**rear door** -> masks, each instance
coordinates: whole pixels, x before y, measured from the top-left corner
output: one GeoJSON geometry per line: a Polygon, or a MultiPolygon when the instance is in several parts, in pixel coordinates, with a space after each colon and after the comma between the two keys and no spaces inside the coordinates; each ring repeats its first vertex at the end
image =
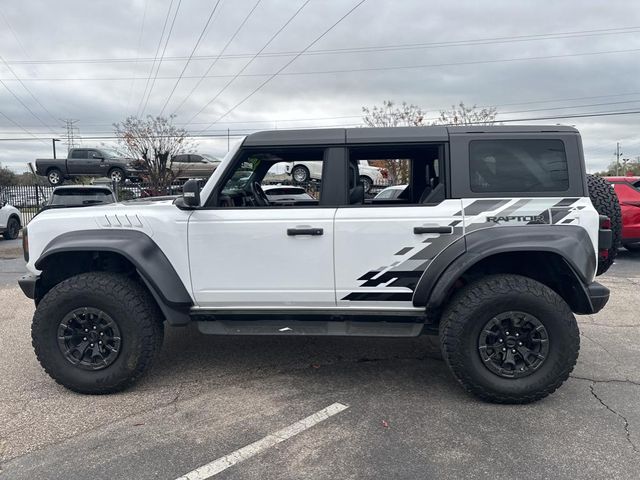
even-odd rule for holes
{"type": "Polygon", "coordinates": [[[446,145],[433,143],[420,145],[394,145],[348,148],[348,155],[352,166],[363,159],[390,170],[396,185],[407,185],[398,199],[375,199],[373,193],[367,194],[362,203],[355,192],[351,196],[349,204],[338,208],[335,221],[335,265],[337,306],[350,309],[395,310],[402,309],[415,310],[412,299],[416,284],[433,259],[449,245],[462,236],[461,200],[447,199],[446,174],[444,170],[444,154],[446,145]]]}

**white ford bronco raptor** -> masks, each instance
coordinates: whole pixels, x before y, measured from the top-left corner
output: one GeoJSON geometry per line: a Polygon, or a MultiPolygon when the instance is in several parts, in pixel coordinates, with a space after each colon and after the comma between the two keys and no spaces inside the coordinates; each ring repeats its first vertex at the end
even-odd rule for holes
{"type": "Polygon", "coordinates": [[[462,387],[485,400],[506,403],[528,403],[550,394],[566,380],[575,364],[579,349],[579,333],[574,314],[597,313],[607,302],[610,290],[593,280],[612,263],[612,233],[609,219],[598,214],[589,196],[581,139],[576,129],[559,126],[368,128],[259,132],[246,137],[225,159],[202,188],[195,179],[185,183],[182,196],[172,201],[137,201],[78,209],[48,210],[33,219],[23,237],[29,273],[19,282],[24,293],[36,303],[31,334],[37,358],[51,378],[73,391],[94,394],[114,392],[130,386],[148,369],[162,345],[163,325],[182,326],[195,322],[201,332],[220,335],[320,335],[410,337],[425,334],[439,335],[443,357],[462,387]],[[292,162],[316,162],[322,171],[321,182],[314,182],[308,196],[271,204],[261,186],[292,162]],[[396,180],[406,187],[396,199],[372,198],[365,194],[358,170],[361,161],[404,162],[405,177],[396,180]]]}

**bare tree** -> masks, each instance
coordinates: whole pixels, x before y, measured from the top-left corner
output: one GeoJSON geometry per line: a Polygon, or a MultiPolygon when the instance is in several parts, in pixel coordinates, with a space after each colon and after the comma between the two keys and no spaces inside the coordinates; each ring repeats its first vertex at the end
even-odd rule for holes
{"type": "MultiPolygon", "coordinates": [[[[362,107],[364,125],[371,127],[387,127],[410,126],[424,126],[424,111],[418,106],[404,102],[398,106],[392,100],[384,100],[382,106],[362,107]]],[[[404,183],[408,181],[409,171],[409,162],[405,159],[372,159],[372,164],[376,166],[386,168],[389,172],[392,178],[395,183],[404,183]]]]}
{"type": "Polygon", "coordinates": [[[458,105],[452,105],[450,110],[441,110],[437,121],[432,124],[436,125],[492,125],[496,123],[495,119],[497,114],[497,109],[493,107],[480,108],[475,105],[468,107],[461,101],[458,105]]]}
{"type": "Polygon", "coordinates": [[[130,116],[122,122],[114,124],[114,131],[120,145],[130,153],[134,158],[141,159],[147,172],[152,188],[160,190],[169,185],[173,179],[172,160],[174,156],[189,150],[194,146],[188,136],[187,130],[172,125],[174,116],[166,117],[157,117],[147,116],[145,120],[130,116]]]}

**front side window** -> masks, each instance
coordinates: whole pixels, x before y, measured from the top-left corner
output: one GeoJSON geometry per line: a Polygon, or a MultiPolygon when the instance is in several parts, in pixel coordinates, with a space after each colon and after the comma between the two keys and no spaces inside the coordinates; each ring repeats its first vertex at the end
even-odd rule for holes
{"type": "Polygon", "coordinates": [[[530,192],[563,192],[569,189],[568,168],[564,144],[561,140],[531,139],[517,140],[475,140],[470,142],[469,148],[470,187],[472,192],[485,193],[530,192]]]}
{"type": "Polygon", "coordinates": [[[217,201],[218,205],[228,207],[250,207],[311,206],[319,204],[321,189],[321,179],[324,160],[324,149],[318,148],[252,150],[244,153],[227,179],[217,201]]]}
{"type": "Polygon", "coordinates": [[[103,156],[100,151],[92,150],[90,151],[89,152],[89,158],[103,158],[103,156]]]}

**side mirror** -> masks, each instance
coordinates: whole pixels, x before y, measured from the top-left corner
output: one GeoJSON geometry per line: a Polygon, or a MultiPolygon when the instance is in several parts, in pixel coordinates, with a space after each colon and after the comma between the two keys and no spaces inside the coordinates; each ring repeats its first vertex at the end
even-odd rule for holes
{"type": "Polygon", "coordinates": [[[183,184],[182,203],[186,208],[196,208],[200,206],[200,186],[198,180],[191,179],[183,184]]]}

